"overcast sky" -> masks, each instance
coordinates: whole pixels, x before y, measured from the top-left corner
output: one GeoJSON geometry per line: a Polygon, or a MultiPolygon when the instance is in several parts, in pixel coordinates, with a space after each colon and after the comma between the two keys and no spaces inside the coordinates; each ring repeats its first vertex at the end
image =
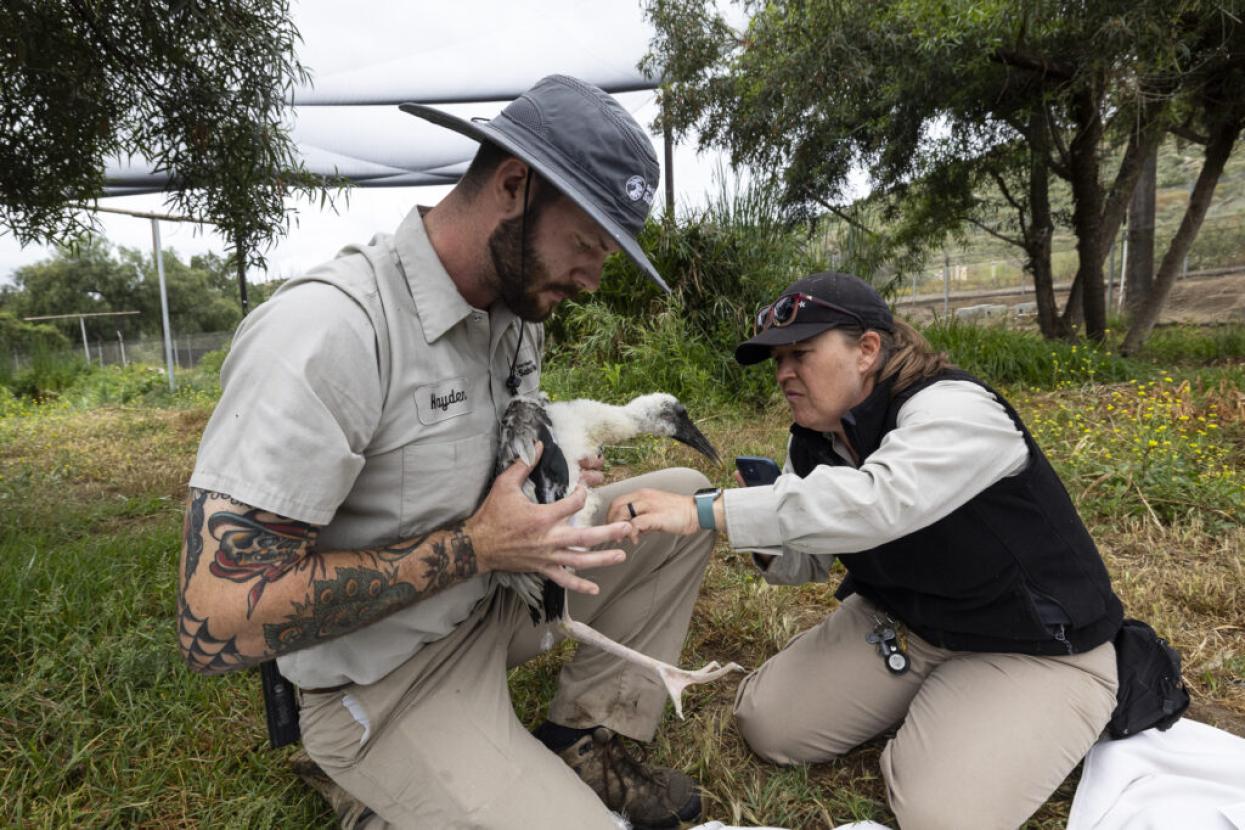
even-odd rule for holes
{"type": "MultiPolygon", "coordinates": [[[[389,62],[400,70],[404,56],[436,52],[461,59],[461,71],[448,56],[441,70],[452,79],[459,70],[478,81],[484,57],[471,50],[550,20],[550,8],[563,11],[559,19],[564,27],[588,21],[576,31],[591,31],[589,38],[553,29],[570,65],[579,65],[599,54],[620,61],[619,51],[641,57],[650,33],[637,0],[540,0],[536,3],[507,0],[456,0],[452,3],[393,0],[359,0],[348,4],[330,0],[295,0],[293,17],[304,39],[299,55],[316,77],[325,79],[366,62],[389,62]]],[[[289,235],[268,252],[268,273],[250,273],[251,281],[294,275],[328,258],[347,243],[367,241],[375,232],[392,232],[414,204],[434,204],[449,190],[445,187],[416,188],[354,188],[338,203],[337,212],[294,201],[297,214],[289,235]]],[[[716,173],[724,166],[720,156],[698,154],[693,146],[681,145],[675,148],[674,167],[676,202],[681,207],[703,204],[707,190],[716,189],[716,173]]],[[[210,227],[166,222],[161,224],[162,244],[184,258],[206,251],[224,251],[225,243],[210,227]]],[[[151,222],[136,218],[98,214],[104,235],[115,244],[151,252],[151,222]]],[[[20,247],[10,235],[0,236],[0,282],[10,282],[13,269],[47,258],[52,251],[44,246],[20,247]]],[[[618,94],[619,101],[648,129],[657,114],[652,91],[618,94]]],[[[133,210],[168,212],[162,196],[150,195],[102,199],[103,205],[133,210]]],[[[494,114],[504,103],[473,106],[472,113],[494,114]]],[[[508,70],[523,75],[523,67],[488,69],[499,77],[508,70]]],[[[661,137],[654,134],[654,143],[661,158],[661,137]]],[[[539,30],[548,39],[551,28],[539,30]]],[[[500,62],[512,67],[513,57],[500,62]]]]}

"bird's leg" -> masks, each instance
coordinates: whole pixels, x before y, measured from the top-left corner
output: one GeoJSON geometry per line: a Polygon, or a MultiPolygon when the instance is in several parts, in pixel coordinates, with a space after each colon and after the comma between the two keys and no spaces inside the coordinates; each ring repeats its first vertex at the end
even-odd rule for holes
{"type": "Polygon", "coordinates": [[[733,671],[743,671],[742,667],[732,661],[724,666],[714,661],[695,671],[684,670],[661,661],[616,642],[587,625],[571,619],[568,606],[557,625],[567,637],[581,643],[593,646],[651,671],[663,684],[671,699],[678,718],[683,719],[681,695],[687,686],[715,681],[733,671]]]}

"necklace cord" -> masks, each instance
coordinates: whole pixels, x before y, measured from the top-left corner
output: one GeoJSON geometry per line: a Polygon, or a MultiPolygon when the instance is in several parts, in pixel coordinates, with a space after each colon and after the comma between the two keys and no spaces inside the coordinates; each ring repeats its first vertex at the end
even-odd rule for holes
{"type": "MultiPolygon", "coordinates": [[[[523,197],[523,209],[521,223],[520,270],[520,278],[526,283],[526,250],[527,236],[526,229],[527,225],[529,188],[532,177],[532,171],[530,166],[525,179],[523,197]]],[[[520,333],[506,382],[506,386],[512,396],[517,394],[520,382],[516,372],[517,361],[526,328],[524,321],[520,318],[520,333]]]]}

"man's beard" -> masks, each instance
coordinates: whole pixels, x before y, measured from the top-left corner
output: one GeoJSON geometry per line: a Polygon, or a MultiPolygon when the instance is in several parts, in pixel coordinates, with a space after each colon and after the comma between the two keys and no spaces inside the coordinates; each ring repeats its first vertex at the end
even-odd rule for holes
{"type": "Polygon", "coordinates": [[[528,220],[529,228],[525,252],[523,244],[523,218],[519,217],[501,222],[489,237],[488,244],[495,275],[495,287],[502,302],[521,319],[531,322],[542,322],[552,314],[557,304],[551,302],[546,307],[541,304],[540,291],[555,290],[573,298],[579,291],[579,287],[573,284],[559,285],[551,282],[547,268],[536,251],[534,244],[535,217],[529,209],[528,220]]]}

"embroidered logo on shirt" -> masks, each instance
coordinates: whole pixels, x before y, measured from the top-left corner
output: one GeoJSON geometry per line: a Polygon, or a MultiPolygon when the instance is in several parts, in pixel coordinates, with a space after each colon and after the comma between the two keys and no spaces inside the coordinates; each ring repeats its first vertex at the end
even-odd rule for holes
{"type": "Polygon", "coordinates": [[[442,380],[416,388],[415,397],[420,422],[427,425],[468,413],[472,410],[467,380],[464,376],[442,380]]]}
{"type": "Polygon", "coordinates": [[[529,360],[524,360],[517,365],[516,372],[520,377],[525,377],[538,369],[535,361],[528,359],[529,360]]]}

